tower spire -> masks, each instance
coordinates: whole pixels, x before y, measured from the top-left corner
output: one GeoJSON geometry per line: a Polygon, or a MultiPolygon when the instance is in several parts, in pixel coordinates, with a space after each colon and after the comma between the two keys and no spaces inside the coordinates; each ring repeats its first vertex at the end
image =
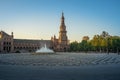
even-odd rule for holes
{"type": "Polygon", "coordinates": [[[64,13],[62,11],[61,23],[61,25],[65,25],[64,22],[64,13]]]}
{"type": "Polygon", "coordinates": [[[64,16],[64,14],[62,10],[62,19],[64,16]]]}

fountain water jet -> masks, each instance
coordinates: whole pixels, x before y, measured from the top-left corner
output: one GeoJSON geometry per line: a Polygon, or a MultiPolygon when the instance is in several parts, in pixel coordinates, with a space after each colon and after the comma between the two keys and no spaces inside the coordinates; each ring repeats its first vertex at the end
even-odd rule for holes
{"type": "Polygon", "coordinates": [[[54,53],[54,51],[46,47],[46,43],[44,46],[45,47],[43,47],[40,49],[35,52],[37,53],[54,53]]]}

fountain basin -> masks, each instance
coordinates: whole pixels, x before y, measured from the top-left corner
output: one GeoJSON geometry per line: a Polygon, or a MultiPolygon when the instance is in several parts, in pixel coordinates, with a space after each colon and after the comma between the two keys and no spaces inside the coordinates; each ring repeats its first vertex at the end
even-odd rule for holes
{"type": "Polygon", "coordinates": [[[42,46],[42,48],[37,50],[35,53],[36,54],[51,54],[56,53],[54,51],[46,47],[46,43],[43,48],[42,46]]]}
{"type": "Polygon", "coordinates": [[[45,52],[47,53],[41,53],[43,52],[38,53],[34,52],[36,53],[32,53],[32,55],[50,55],[55,54],[55,52],[53,53],[45,52]]]}

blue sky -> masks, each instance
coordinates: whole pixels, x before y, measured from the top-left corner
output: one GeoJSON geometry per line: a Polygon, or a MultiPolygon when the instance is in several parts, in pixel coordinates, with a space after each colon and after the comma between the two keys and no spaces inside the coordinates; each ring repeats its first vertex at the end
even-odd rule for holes
{"type": "Polygon", "coordinates": [[[0,28],[6,32],[10,34],[13,30],[14,34],[15,39],[16,38],[29,39],[49,39],[52,37],[50,36],[56,35],[58,38],[59,31],[60,21],[62,10],[64,13],[65,19],[65,23],[67,28],[67,32],[68,38],[72,41],[76,41],[74,40],[81,41],[82,37],[84,36],[88,36],[91,38],[96,34],[101,34],[102,31],[106,31],[111,35],[115,35],[120,36],[120,0],[0,0],[0,28]]]}

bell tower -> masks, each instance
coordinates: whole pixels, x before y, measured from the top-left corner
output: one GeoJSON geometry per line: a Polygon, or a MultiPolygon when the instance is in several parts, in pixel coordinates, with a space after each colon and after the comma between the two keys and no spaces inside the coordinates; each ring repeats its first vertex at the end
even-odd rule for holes
{"type": "Polygon", "coordinates": [[[60,27],[59,34],[58,40],[55,36],[51,38],[53,46],[53,50],[56,51],[60,52],[64,52],[68,51],[69,47],[69,41],[67,37],[67,33],[65,23],[64,13],[62,11],[62,14],[60,26],[59,29],[60,27]]]}
{"type": "Polygon", "coordinates": [[[59,45],[59,51],[67,51],[69,47],[68,43],[68,39],[67,34],[65,22],[64,13],[62,12],[61,22],[60,26],[59,37],[58,41],[59,45]]]}
{"type": "Polygon", "coordinates": [[[65,45],[67,44],[67,37],[66,33],[67,33],[65,24],[64,19],[65,21],[64,14],[62,11],[61,24],[60,25],[59,38],[59,43],[65,45]]]}

